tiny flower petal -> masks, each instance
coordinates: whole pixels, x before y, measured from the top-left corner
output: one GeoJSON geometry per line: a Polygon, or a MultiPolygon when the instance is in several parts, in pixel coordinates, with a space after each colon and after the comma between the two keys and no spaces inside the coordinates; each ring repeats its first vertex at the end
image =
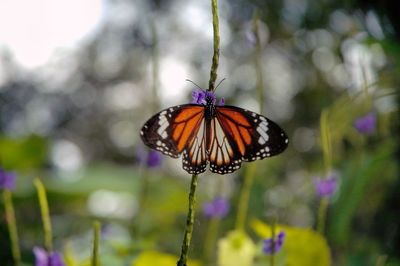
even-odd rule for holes
{"type": "Polygon", "coordinates": [[[358,132],[363,134],[370,135],[374,133],[376,128],[376,119],[377,121],[376,113],[374,112],[370,112],[370,113],[364,116],[360,117],[355,120],[353,125],[358,132]]]}
{"type": "Polygon", "coordinates": [[[337,187],[337,177],[335,176],[331,176],[333,177],[325,178],[326,179],[316,178],[314,180],[314,184],[317,195],[321,197],[330,196],[336,191],[337,187]]]}
{"type": "Polygon", "coordinates": [[[220,99],[219,106],[223,106],[225,103],[224,97],[223,97],[220,99]]]}
{"type": "Polygon", "coordinates": [[[35,266],[48,266],[48,257],[47,252],[43,249],[39,247],[35,246],[33,249],[33,252],[35,256],[35,266]]]}
{"type": "Polygon", "coordinates": [[[35,266],[64,266],[65,264],[62,257],[61,253],[57,252],[55,252],[51,254],[48,253],[42,248],[36,246],[33,248],[33,252],[35,256],[35,266]]]}
{"type": "Polygon", "coordinates": [[[65,265],[62,257],[61,253],[57,252],[55,252],[49,256],[48,265],[49,266],[63,266],[65,265]]]}
{"type": "Polygon", "coordinates": [[[193,100],[191,103],[196,104],[203,104],[203,101],[206,97],[206,92],[205,92],[201,90],[195,89],[192,94],[193,100]]]}
{"type": "Polygon", "coordinates": [[[2,168],[0,168],[0,189],[7,189],[10,191],[16,190],[15,189],[16,181],[17,177],[17,173],[15,171],[7,172],[2,168]]]}
{"type": "Polygon", "coordinates": [[[263,242],[263,253],[268,254],[274,254],[279,253],[283,246],[286,234],[285,231],[281,230],[275,238],[274,242],[274,251],[272,251],[272,237],[270,238],[266,238],[263,242]]]}

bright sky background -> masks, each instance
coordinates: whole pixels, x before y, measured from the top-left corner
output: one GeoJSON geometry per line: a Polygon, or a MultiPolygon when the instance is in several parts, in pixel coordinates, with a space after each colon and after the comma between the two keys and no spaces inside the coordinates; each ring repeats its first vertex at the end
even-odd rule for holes
{"type": "Polygon", "coordinates": [[[12,52],[17,62],[26,68],[32,68],[45,64],[57,48],[74,48],[76,44],[96,28],[102,19],[103,11],[103,5],[102,0],[37,0],[33,1],[29,0],[0,0],[0,49],[6,48],[12,52]]]}

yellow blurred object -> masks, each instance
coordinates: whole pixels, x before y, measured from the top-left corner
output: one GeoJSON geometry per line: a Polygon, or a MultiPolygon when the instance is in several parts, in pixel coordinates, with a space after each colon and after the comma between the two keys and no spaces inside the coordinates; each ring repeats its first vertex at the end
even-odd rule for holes
{"type": "Polygon", "coordinates": [[[218,245],[218,266],[252,266],[256,248],[256,247],[252,240],[246,235],[246,233],[240,230],[236,230],[228,233],[226,237],[219,240],[218,245]]]}
{"type": "MultiPolygon", "coordinates": [[[[169,254],[157,252],[155,251],[147,251],[142,253],[141,253],[137,259],[130,265],[133,266],[176,266],[179,258],[177,256],[169,254]]],[[[197,261],[189,260],[187,265],[194,266],[201,266],[201,263],[197,261]]]]}
{"type": "MultiPolygon", "coordinates": [[[[291,227],[277,224],[275,227],[275,235],[281,230],[286,231],[286,239],[283,248],[287,254],[286,266],[309,266],[311,265],[326,266],[331,265],[331,257],[330,250],[325,238],[318,233],[310,229],[291,227]]],[[[271,237],[271,227],[257,219],[256,219],[251,222],[251,226],[257,235],[263,238],[271,237]]]]}

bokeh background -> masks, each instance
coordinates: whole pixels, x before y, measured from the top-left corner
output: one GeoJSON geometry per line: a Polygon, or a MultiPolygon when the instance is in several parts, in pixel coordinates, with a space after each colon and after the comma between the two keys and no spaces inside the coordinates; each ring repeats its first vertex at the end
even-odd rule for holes
{"type": "MultiPolygon", "coordinates": [[[[17,188],[13,193],[20,243],[24,262],[33,263],[32,246],[43,246],[43,229],[33,178],[41,177],[47,189],[56,249],[74,254],[79,262],[90,257],[93,219],[99,219],[103,226],[101,257],[104,265],[128,265],[146,249],[179,255],[186,216],[190,177],[181,167],[181,159],[170,159],[163,155],[161,166],[149,167],[143,158],[147,152],[139,137],[140,128],[151,115],[163,108],[189,102],[194,86],[188,79],[207,89],[212,53],[212,22],[210,1],[156,0],[89,0],[85,1],[41,0],[2,0],[0,4],[0,165],[8,170],[16,170],[19,174],[17,188]]],[[[258,163],[250,196],[248,219],[257,218],[264,221],[275,215],[282,224],[315,229],[319,201],[313,186],[313,176],[323,176],[324,170],[320,137],[320,117],[322,110],[330,110],[329,121],[333,135],[332,149],[333,167],[340,179],[339,191],[330,199],[325,236],[331,249],[332,265],[374,265],[385,257],[387,265],[400,265],[400,235],[398,150],[399,138],[398,96],[400,47],[398,16],[391,1],[335,1],[325,0],[245,1],[219,1],[221,51],[218,79],[227,78],[216,90],[217,98],[224,97],[226,103],[259,112],[280,124],[290,138],[289,148],[281,155],[258,163]],[[264,93],[263,106],[259,109],[259,95],[256,90],[257,76],[253,19],[256,10],[260,13],[259,31],[261,46],[260,58],[264,93]],[[377,113],[377,128],[371,136],[362,135],[351,126],[354,119],[371,111],[377,113]],[[365,87],[373,99],[366,104],[365,87]]],[[[197,208],[190,256],[201,261],[209,220],[201,213],[201,204],[221,194],[230,201],[230,212],[221,222],[217,237],[222,237],[234,227],[240,191],[243,183],[244,167],[233,174],[218,176],[208,171],[199,178],[197,208]]],[[[2,265],[12,265],[7,225],[2,207],[0,217],[0,260],[2,265]]],[[[248,225],[246,229],[255,241],[260,241],[248,225]]]]}

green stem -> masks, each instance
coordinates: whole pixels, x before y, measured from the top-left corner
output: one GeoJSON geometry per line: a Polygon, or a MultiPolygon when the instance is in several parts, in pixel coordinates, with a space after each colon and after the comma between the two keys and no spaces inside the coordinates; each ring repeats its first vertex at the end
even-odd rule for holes
{"type": "Polygon", "coordinates": [[[13,205],[12,200],[11,192],[9,190],[5,189],[3,192],[4,203],[5,207],[6,219],[8,226],[10,237],[11,246],[12,254],[14,259],[15,265],[20,265],[21,261],[20,248],[19,250],[17,228],[14,209],[13,205]]]}
{"type": "Polygon", "coordinates": [[[251,186],[253,182],[256,165],[255,162],[251,163],[251,164],[247,165],[245,174],[244,179],[244,183],[240,193],[238,210],[236,222],[236,229],[239,230],[244,230],[244,227],[246,219],[250,194],[250,192],[251,186]]]}
{"type": "Polygon", "coordinates": [[[210,74],[209,86],[208,91],[214,92],[215,84],[217,77],[217,72],[219,61],[220,44],[219,29],[219,25],[217,5],[217,0],[211,0],[212,11],[213,19],[213,28],[214,44],[213,42],[214,48],[214,52],[212,60],[212,64],[210,74]]]}
{"type": "Polygon", "coordinates": [[[94,224],[94,242],[93,247],[92,262],[91,266],[100,266],[99,251],[99,245],[100,233],[100,229],[101,225],[99,221],[95,221],[94,224]]]}
{"type": "Polygon", "coordinates": [[[262,113],[263,109],[264,100],[263,79],[262,74],[261,53],[261,44],[259,34],[259,12],[258,10],[254,13],[253,22],[253,32],[256,41],[254,55],[256,72],[257,76],[257,84],[256,86],[259,96],[260,113],[262,113]]]}
{"type": "Polygon", "coordinates": [[[210,220],[207,231],[204,243],[204,260],[209,266],[211,263],[211,259],[215,244],[217,238],[217,234],[220,223],[220,219],[216,217],[210,220]]]}
{"type": "Polygon", "coordinates": [[[328,203],[328,198],[324,197],[322,197],[320,201],[318,213],[317,227],[317,231],[322,235],[324,234],[325,226],[326,215],[328,203]]]}
{"type": "Polygon", "coordinates": [[[190,242],[193,230],[194,214],[195,200],[197,183],[198,179],[198,175],[196,174],[197,175],[192,175],[192,177],[189,196],[189,203],[188,212],[184,237],[182,245],[181,255],[179,260],[177,264],[179,266],[186,266],[187,261],[190,242]]]}
{"type": "Polygon", "coordinates": [[[41,211],[44,230],[45,240],[45,246],[48,252],[51,253],[53,252],[52,239],[52,234],[50,218],[49,211],[48,203],[45,189],[42,182],[37,178],[35,178],[34,183],[37,189],[38,193],[38,197],[41,211]]]}
{"type": "Polygon", "coordinates": [[[332,161],[331,154],[331,138],[329,129],[328,124],[328,110],[324,109],[321,114],[320,122],[321,140],[321,147],[322,145],[324,163],[325,175],[327,174],[331,166],[332,161]]]}
{"type": "Polygon", "coordinates": [[[153,43],[153,47],[152,68],[152,72],[153,84],[152,88],[153,100],[153,112],[157,112],[159,109],[159,104],[160,106],[158,93],[159,81],[158,77],[159,67],[159,52],[158,37],[157,30],[154,23],[154,19],[151,22],[152,35],[153,43]]]}

